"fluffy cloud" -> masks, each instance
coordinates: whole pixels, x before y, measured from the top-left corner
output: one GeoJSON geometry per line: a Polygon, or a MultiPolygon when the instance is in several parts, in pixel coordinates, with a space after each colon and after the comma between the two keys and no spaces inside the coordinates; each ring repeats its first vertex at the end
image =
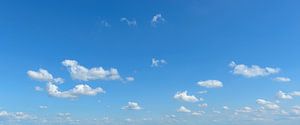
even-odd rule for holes
{"type": "Polygon", "coordinates": [[[101,67],[96,67],[89,69],[83,66],[79,65],[77,61],[73,60],[64,60],[62,63],[63,65],[67,67],[70,73],[72,78],[74,79],[86,81],[93,80],[121,80],[121,78],[119,74],[117,69],[113,68],[109,69],[111,70],[106,70],[101,67]]]}
{"type": "Polygon", "coordinates": [[[168,63],[163,59],[158,59],[152,58],[152,62],[151,67],[158,67],[163,65],[168,63]]]}
{"type": "Polygon", "coordinates": [[[43,69],[39,69],[38,71],[33,71],[31,70],[27,71],[27,75],[31,78],[38,81],[47,82],[51,82],[59,84],[63,83],[65,81],[61,78],[54,78],[47,70],[43,69]]]}
{"type": "Polygon", "coordinates": [[[290,78],[284,77],[277,77],[273,79],[274,81],[281,82],[290,82],[292,80],[290,78]]]}
{"type": "Polygon", "coordinates": [[[293,97],[292,96],[288,94],[283,92],[284,91],[278,91],[277,93],[277,97],[280,99],[293,99],[293,97]]]}
{"type": "Polygon", "coordinates": [[[200,86],[208,88],[219,88],[223,87],[223,83],[221,81],[215,80],[208,80],[204,81],[199,81],[197,84],[200,86]]]}
{"type": "Polygon", "coordinates": [[[294,115],[300,116],[300,106],[293,106],[292,110],[291,110],[294,115]]]}
{"type": "Polygon", "coordinates": [[[151,23],[154,27],[155,26],[159,23],[161,23],[165,22],[165,20],[162,15],[163,14],[158,14],[154,15],[151,21],[151,23]]]}
{"type": "Polygon", "coordinates": [[[137,25],[137,21],[135,20],[130,20],[124,17],[119,20],[122,22],[128,23],[126,24],[129,26],[136,26],[137,25]]]}
{"type": "Polygon", "coordinates": [[[235,62],[231,62],[229,66],[233,68],[233,74],[240,75],[247,77],[250,77],[265,76],[273,74],[279,73],[280,69],[279,68],[275,68],[267,67],[263,68],[259,66],[255,65],[249,66],[242,64],[236,64],[235,62]]]}
{"type": "Polygon", "coordinates": [[[0,111],[0,119],[14,120],[12,121],[17,120],[32,120],[37,118],[35,117],[23,112],[14,112],[0,111]]]}
{"type": "Polygon", "coordinates": [[[280,109],[280,106],[272,102],[262,99],[258,99],[257,98],[256,103],[266,109],[272,110],[276,110],[280,109]]]}
{"type": "Polygon", "coordinates": [[[187,107],[181,106],[178,110],[177,108],[177,112],[190,113],[191,111],[192,110],[185,108],[187,107]]]}
{"type": "Polygon", "coordinates": [[[47,90],[48,94],[55,97],[64,98],[76,98],[81,95],[85,95],[94,96],[100,93],[105,93],[105,91],[101,88],[99,87],[94,89],[89,86],[90,85],[82,84],[76,85],[73,89],[66,91],[60,91],[57,85],[50,83],[48,83],[47,86],[47,90]]]}
{"type": "Polygon", "coordinates": [[[138,103],[134,102],[128,102],[128,105],[127,105],[123,107],[122,108],[122,109],[131,110],[141,110],[142,109],[139,105],[138,103]]]}
{"type": "Polygon", "coordinates": [[[174,95],[174,99],[176,99],[181,101],[192,102],[196,102],[200,100],[193,95],[189,95],[188,96],[187,91],[182,91],[184,92],[178,92],[174,95]]]}

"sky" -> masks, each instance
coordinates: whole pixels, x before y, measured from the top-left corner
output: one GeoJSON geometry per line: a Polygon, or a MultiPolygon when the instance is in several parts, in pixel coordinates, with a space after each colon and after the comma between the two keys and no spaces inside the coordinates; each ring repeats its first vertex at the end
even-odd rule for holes
{"type": "Polygon", "coordinates": [[[294,125],[300,122],[300,60],[299,56],[300,50],[300,1],[294,0],[164,0],[53,0],[49,1],[29,0],[2,0],[0,6],[0,125],[184,125],[264,125],[268,124],[277,125],[294,125]]]}

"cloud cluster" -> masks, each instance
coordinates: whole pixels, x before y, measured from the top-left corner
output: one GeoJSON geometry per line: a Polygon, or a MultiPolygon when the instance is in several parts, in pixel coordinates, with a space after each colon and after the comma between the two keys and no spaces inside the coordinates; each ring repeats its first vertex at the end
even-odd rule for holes
{"type": "Polygon", "coordinates": [[[263,68],[259,66],[255,65],[249,66],[242,64],[236,64],[236,63],[232,61],[229,65],[232,69],[233,67],[233,74],[240,75],[250,78],[251,77],[263,76],[267,76],[273,74],[279,73],[280,69],[278,68],[267,67],[263,68]]]}
{"type": "Polygon", "coordinates": [[[176,99],[182,101],[191,102],[195,102],[199,101],[199,99],[193,95],[188,95],[188,92],[186,91],[182,91],[184,92],[178,92],[174,95],[174,99],[176,99]]]}
{"type": "Polygon", "coordinates": [[[138,103],[134,102],[127,102],[129,103],[125,106],[121,108],[123,109],[128,110],[139,110],[143,109],[140,107],[138,103]]]}
{"type": "Polygon", "coordinates": [[[96,67],[89,69],[85,67],[80,65],[77,61],[73,60],[65,60],[61,63],[66,67],[67,67],[69,72],[70,72],[72,78],[78,80],[86,81],[93,80],[121,80],[121,76],[119,75],[118,70],[114,68],[110,68],[109,70],[105,70],[104,68],[100,67],[96,67]]]}
{"type": "Polygon", "coordinates": [[[221,81],[217,80],[208,80],[204,81],[199,81],[197,84],[200,86],[208,88],[219,88],[223,87],[223,83],[221,81]]]}

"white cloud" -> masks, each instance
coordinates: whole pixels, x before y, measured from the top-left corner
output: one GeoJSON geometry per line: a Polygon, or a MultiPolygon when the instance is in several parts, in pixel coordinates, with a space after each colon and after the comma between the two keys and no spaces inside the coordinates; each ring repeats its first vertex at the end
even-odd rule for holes
{"type": "Polygon", "coordinates": [[[137,25],[137,21],[135,20],[130,20],[124,17],[120,19],[121,22],[125,22],[128,26],[136,26],[137,25]]]}
{"type": "Polygon", "coordinates": [[[178,92],[174,95],[174,99],[176,99],[181,101],[192,102],[196,102],[200,100],[193,95],[189,95],[188,96],[187,91],[182,91],[184,92],[178,92]]]}
{"type": "Polygon", "coordinates": [[[293,99],[293,97],[292,96],[288,94],[283,92],[284,91],[278,91],[277,96],[279,99],[293,99]]]}
{"type": "Polygon", "coordinates": [[[207,103],[205,103],[197,105],[201,108],[205,108],[209,106],[208,105],[207,103]]]}
{"type": "Polygon", "coordinates": [[[233,74],[240,75],[247,77],[252,77],[263,76],[267,76],[273,74],[279,73],[280,69],[278,68],[274,68],[268,67],[262,68],[259,66],[255,65],[249,66],[242,64],[236,64],[235,62],[231,62],[229,66],[233,68],[233,74]]]}
{"type": "Polygon", "coordinates": [[[181,106],[178,110],[177,108],[177,112],[190,113],[191,111],[192,110],[185,108],[187,107],[181,106]]]}
{"type": "Polygon", "coordinates": [[[119,74],[117,69],[113,68],[109,69],[111,70],[106,70],[101,67],[96,67],[89,69],[83,66],[79,65],[77,61],[73,60],[64,60],[62,63],[63,65],[67,67],[70,73],[72,78],[74,79],[86,81],[93,80],[121,80],[121,78],[119,74]]]}
{"type": "Polygon", "coordinates": [[[165,20],[162,16],[162,14],[158,14],[154,15],[151,21],[151,23],[154,27],[155,26],[159,23],[161,23],[165,22],[165,20]]]}
{"type": "Polygon", "coordinates": [[[33,71],[31,70],[27,71],[27,75],[31,78],[38,81],[47,82],[51,82],[59,84],[63,83],[65,81],[61,78],[53,78],[52,74],[50,74],[47,70],[43,69],[39,69],[39,71],[33,71]]]}
{"type": "Polygon", "coordinates": [[[42,89],[40,86],[36,86],[34,87],[35,91],[43,91],[43,87],[42,89]]]}
{"type": "Polygon", "coordinates": [[[251,107],[245,106],[247,107],[244,107],[240,109],[236,110],[236,113],[249,113],[253,111],[251,107]]]}
{"type": "Polygon", "coordinates": [[[166,60],[162,59],[158,59],[152,58],[151,68],[152,67],[157,67],[161,66],[165,64],[167,64],[166,60]]]}
{"type": "Polygon", "coordinates": [[[198,112],[193,112],[192,115],[197,116],[201,116],[205,114],[205,112],[203,111],[196,111],[198,112]]]}
{"type": "Polygon", "coordinates": [[[224,111],[225,110],[229,110],[229,107],[227,106],[223,106],[224,111]]]}
{"type": "Polygon", "coordinates": [[[131,110],[141,110],[142,109],[139,105],[138,103],[134,102],[128,102],[128,105],[123,107],[122,108],[122,109],[131,110]]]}
{"type": "Polygon", "coordinates": [[[280,109],[280,106],[272,102],[262,99],[257,99],[256,102],[257,104],[265,108],[266,109],[272,110],[276,110],[280,109]]]}
{"type": "Polygon", "coordinates": [[[38,107],[41,109],[47,109],[48,107],[49,106],[42,105],[38,107]]]}
{"type": "Polygon", "coordinates": [[[204,81],[199,81],[197,84],[200,86],[208,88],[219,88],[223,87],[223,83],[221,81],[217,80],[208,80],[204,81]]]}
{"type": "Polygon", "coordinates": [[[206,91],[199,91],[198,94],[207,94],[209,92],[205,90],[206,91]]]}
{"type": "Polygon", "coordinates": [[[292,110],[291,110],[294,115],[300,116],[300,106],[293,106],[292,110]]]}
{"type": "Polygon", "coordinates": [[[291,92],[290,95],[293,96],[300,96],[300,91],[293,91],[295,92],[291,92]]]}
{"type": "Polygon", "coordinates": [[[35,117],[23,112],[14,112],[0,111],[0,119],[3,118],[11,120],[30,120],[35,119],[35,117]]]}
{"type": "Polygon", "coordinates": [[[126,81],[130,81],[128,82],[133,81],[135,80],[134,77],[126,77],[126,81]]]}
{"type": "Polygon", "coordinates": [[[94,96],[100,93],[105,93],[105,91],[101,88],[99,87],[94,89],[89,86],[90,85],[82,84],[76,85],[73,89],[66,91],[60,91],[57,85],[50,83],[48,83],[47,86],[47,90],[49,95],[56,97],[63,98],[76,98],[81,95],[85,95],[94,96]]]}
{"type": "Polygon", "coordinates": [[[281,82],[290,82],[292,80],[290,78],[284,77],[277,77],[273,79],[274,81],[281,82]]]}

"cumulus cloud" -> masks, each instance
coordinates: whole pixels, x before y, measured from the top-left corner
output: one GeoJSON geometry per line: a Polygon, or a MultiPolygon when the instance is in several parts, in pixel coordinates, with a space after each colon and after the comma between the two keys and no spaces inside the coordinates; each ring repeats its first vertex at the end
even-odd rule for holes
{"type": "Polygon", "coordinates": [[[284,91],[278,91],[277,93],[277,97],[280,99],[287,99],[285,100],[289,99],[293,99],[293,97],[292,96],[288,94],[283,92],[284,91]]]}
{"type": "Polygon", "coordinates": [[[135,20],[130,20],[124,17],[120,19],[120,21],[125,23],[129,26],[136,26],[137,25],[137,21],[135,20]]]}
{"type": "Polygon", "coordinates": [[[193,95],[188,95],[188,92],[186,91],[182,91],[184,92],[178,92],[174,95],[174,99],[176,99],[181,101],[192,102],[196,102],[200,100],[193,95]]]}
{"type": "Polygon", "coordinates": [[[31,70],[27,71],[27,75],[31,78],[38,81],[46,82],[50,82],[60,84],[64,82],[64,80],[63,79],[58,77],[59,78],[54,78],[47,70],[40,68],[42,69],[40,69],[37,71],[35,71],[31,70]]]}
{"type": "Polygon", "coordinates": [[[0,119],[3,118],[3,119],[12,120],[32,120],[37,118],[33,116],[23,112],[12,112],[4,111],[0,111],[0,119]]]}
{"type": "Polygon", "coordinates": [[[266,109],[272,110],[276,110],[280,109],[280,106],[272,102],[262,99],[258,99],[257,98],[256,103],[266,109]]]}
{"type": "Polygon", "coordinates": [[[158,59],[152,58],[151,68],[152,67],[157,67],[161,66],[165,64],[167,64],[166,60],[162,59],[158,59]]]}
{"type": "Polygon", "coordinates": [[[259,66],[255,65],[249,66],[242,64],[236,64],[236,63],[232,61],[229,65],[232,69],[233,67],[233,74],[240,75],[250,78],[251,77],[263,76],[267,76],[273,74],[279,73],[280,69],[279,68],[265,67],[263,68],[259,66]]]}
{"type": "Polygon", "coordinates": [[[300,116],[300,106],[293,106],[292,110],[290,111],[295,115],[300,116]]]}
{"type": "Polygon", "coordinates": [[[127,105],[123,107],[122,108],[122,109],[131,110],[141,110],[142,109],[139,105],[138,103],[134,102],[128,102],[128,105],[127,105]]]}
{"type": "Polygon", "coordinates": [[[217,80],[208,80],[204,81],[199,81],[197,84],[200,86],[208,88],[219,88],[223,87],[223,83],[221,81],[217,80]]]}
{"type": "Polygon", "coordinates": [[[108,70],[103,69],[105,68],[100,67],[96,67],[89,69],[83,66],[79,65],[79,64],[77,61],[73,60],[64,60],[62,63],[63,65],[67,67],[70,73],[72,78],[74,79],[86,81],[93,80],[121,80],[121,78],[117,69],[113,68],[112,68],[108,70]]]}
{"type": "Polygon", "coordinates": [[[197,116],[201,116],[205,114],[205,112],[203,111],[195,111],[197,112],[192,112],[192,115],[197,116]]]}
{"type": "Polygon", "coordinates": [[[284,77],[277,77],[273,79],[274,81],[281,82],[290,82],[292,80],[290,78],[284,77]]]}
{"type": "Polygon", "coordinates": [[[191,111],[192,110],[185,108],[187,107],[181,106],[178,110],[177,108],[177,112],[190,113],[191,111]]]}
{"type": "Polygon", "coordinates": [[[163,14],[158,13],[160,14],[157,14],[152,17],[151,23],[154,27],[155,26],[159,23],[161,23],[165,22],[165,20],[162,15],[163,14]]]}
{"type": "Polygon", "coordinates": [[[48,94],[54,97],[63,98],[76,98],[81,95],[85,95],[94,96],[100,93],[105,93],[105,92],[102,88],[98,87],[99,88],[94,88],[94,89],[89,86],[90,85],[82,84],[76,85],[74,88],[66,91],[60,91],[57,85],[50,83],[48,83],[47,86],[47,90],[48,94]]]}

